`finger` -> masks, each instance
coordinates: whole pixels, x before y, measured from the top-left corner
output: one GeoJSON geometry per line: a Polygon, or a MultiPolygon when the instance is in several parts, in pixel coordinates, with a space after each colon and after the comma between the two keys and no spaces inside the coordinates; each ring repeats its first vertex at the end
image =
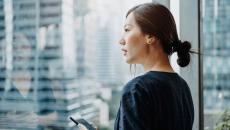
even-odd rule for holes
{"type": "Polygon", "coordinates": [[[80,124],[78,124],[78,126],[80,129],[81,130],[88,130],[84,125],[80,124]]]}
{"type": "Polygon", "coordinates": [[[97,126],[94,124],[90,122],[89,124],[96,130],[98,130],[97,126]]]}

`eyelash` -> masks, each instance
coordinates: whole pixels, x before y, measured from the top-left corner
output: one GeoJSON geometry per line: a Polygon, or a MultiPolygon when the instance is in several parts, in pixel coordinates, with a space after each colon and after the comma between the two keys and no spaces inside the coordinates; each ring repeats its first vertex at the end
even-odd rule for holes
{"type": "Polygon", "coordinates": [[[128,29],[124,29],[125,33],[126,32],[130,31],[128,29]]]}

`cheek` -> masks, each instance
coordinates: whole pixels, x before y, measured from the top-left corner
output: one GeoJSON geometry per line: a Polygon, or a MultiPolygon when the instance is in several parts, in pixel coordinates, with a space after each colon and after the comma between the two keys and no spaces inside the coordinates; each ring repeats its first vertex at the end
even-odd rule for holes
{"type": "Polygon", "coordinates": [[[145,55],[146,50],[144,46],[142,44],[144,43],[140,43],[140,44],[135,46],[132,50],[131,52],[135,58],[140,59],[138,58],[143,58],[145,55]]]}
{"type": "Polygon", "coordinates": [[[130,47],[131,51],[138,52],[143,49],[144,45],[144,38],[142,38],[142,36],[135,34],[137,35],[133,34],[134,35],[130,36],[128,43],[129,47],[130,47]]]}
{"type": "Polygon", "coordinates": [[[133,64],[137,64],[141,63],[143,59],[146,55],[145,56],[146,53],[145,52],[146,50],[142,47],[135,47],[131,48],[131,49],[127,54],[125,58],[126,58],[127,63],[133,64]]]}
{"type": "Polygon", "coordinates": [[[129,44],[127,44],[128,54],[129,58],[138,59],[141,57],[143,57],[145,53],[146,49],[146,47],[144,43],[144,39],[140,36],[132,36],[134,37],[130,37],[130,38],[127,43],[129,44]]]}

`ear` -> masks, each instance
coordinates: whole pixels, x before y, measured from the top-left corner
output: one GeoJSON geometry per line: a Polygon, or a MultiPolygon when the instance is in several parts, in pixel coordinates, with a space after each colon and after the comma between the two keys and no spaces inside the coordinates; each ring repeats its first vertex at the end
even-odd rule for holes
{"type": "Polygon", "coordinates": [[[156,37],[149,35],[145,35],[146,42],[147,44],[151,44],[155,42],[156,41],[156,37]]]}

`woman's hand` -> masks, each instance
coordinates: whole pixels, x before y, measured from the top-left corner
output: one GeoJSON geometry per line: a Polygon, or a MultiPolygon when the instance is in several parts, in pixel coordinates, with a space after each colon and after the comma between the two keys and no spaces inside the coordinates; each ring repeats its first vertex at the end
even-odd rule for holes
{"type": "Polygon", "coordinates": [[[81,129],[79,130],[88,130],[84,125],[80,124],[77,126],[81,129]]]}
{"type": "MultiPolygon", "coordinates": [[[[80,124],[77,126],[81,129],[79,130],[88,130],[84,125],[80,124]]],[[[93,129],[98,130],[96,126],[93,127],[95,128],[93,129]]]]}

